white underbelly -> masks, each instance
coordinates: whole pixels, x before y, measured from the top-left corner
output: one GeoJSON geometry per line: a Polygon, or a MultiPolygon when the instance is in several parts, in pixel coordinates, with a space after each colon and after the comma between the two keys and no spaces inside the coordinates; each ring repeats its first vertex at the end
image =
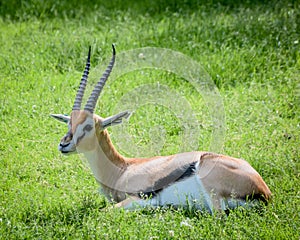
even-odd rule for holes
{"type": "Polygon", "coordinates": [[[197,175],[194,175],[181,181],[175,183],[169,186],[160,192],[156,197],[159,204],[161,206],[167,205],[180,206],[197,207],[195,208],[203,209],[212,210],[212,206],[211,199],[209,195],[204,188],[201,181],[197,175]]]}
{"type": "Polygon", "coordinates": [[[212,202],[210,196],[206,191],[201,181],[197,175],[193,175],[190,177],[186,178],[181,181],[176,182],[173,184],[168,186],[159,192],[153,197],[149,199],[144,200],[140,200],[129,205],[126,208],[153,206],[167,206],[169,205],[177,207],[194,207],[201,210],[207,210],[212,213],[213,207],[212,202]]]}

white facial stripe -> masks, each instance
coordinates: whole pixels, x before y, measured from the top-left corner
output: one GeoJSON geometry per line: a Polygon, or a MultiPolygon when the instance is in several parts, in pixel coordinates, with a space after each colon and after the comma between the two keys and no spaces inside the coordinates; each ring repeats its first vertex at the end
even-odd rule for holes
{"type": "Polygon", "coordinates": [[[80,141],[84,138],[85,134],[85,131],[84,133],[83,129],[85,125],[85,123],[81,124],[79,124],[76,129],[76,133],[75,131],[74,136],[75,139],[74,139],[76,143],[76,145],[78,145],[80,141]]]}
{"type": "Polygon", "coordinates": [[[94,126],[94,121],[95,120],[87,118],[83,123],[77,125],[76,130],[75,130],[73,138],[77,146],[87,134],[93,130],[94,126]]]}

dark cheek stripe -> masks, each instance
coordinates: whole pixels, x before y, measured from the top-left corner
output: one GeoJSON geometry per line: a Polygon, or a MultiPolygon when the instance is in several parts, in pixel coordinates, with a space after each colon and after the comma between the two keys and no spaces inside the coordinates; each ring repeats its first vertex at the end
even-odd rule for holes
{"type": "Polygon", "coordinates": [[[85,136],[85,132],[90,132],[93,128],[92,125],[89,124],[87,125],[83,128],[83,132],[84,132],[80,137],[78,137],[76,144],[77,146],[78,144],[85,136]]]}
{"type": "Polygon", "coordinates": [[[76,146],[77,145],[78,145],[79,142],[84,138],[85,134],[84,132],[80,137],[77,138],[76,146]]]}

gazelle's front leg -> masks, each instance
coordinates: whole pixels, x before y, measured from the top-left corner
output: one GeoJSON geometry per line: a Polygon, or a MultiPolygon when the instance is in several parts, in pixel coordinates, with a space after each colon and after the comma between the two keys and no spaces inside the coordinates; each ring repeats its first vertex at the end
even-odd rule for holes
{"type": "Polygon", "coordinates": [[[154,206],[158,206],[158,202],[157,202],[156,198],[142,199],[136,196],[128,196],[126,199],[114,205],[114,207],[122,207],[125,209],[133,209],[149,207],[154,206]]]}
{"type": "Polygon", "coordinates": [[[128,197],[124,200],[116,204],[114,204],[114,207],[118,208],[122,207],[126,208],[127,205],[128,207],[128,205],[133,203],[131,202],[136,202],[140,200],[141,199],[135,196],[130,196],[128,197]]]}

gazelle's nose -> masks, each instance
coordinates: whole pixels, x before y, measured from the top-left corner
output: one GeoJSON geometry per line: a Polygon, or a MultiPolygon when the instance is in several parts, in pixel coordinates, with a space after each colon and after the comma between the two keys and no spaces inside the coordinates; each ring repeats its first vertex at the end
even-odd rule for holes
{"type": "Polygon", "coordinates": [[[59,145],[59,150],[62,151],[60,150],[70,145],[70,142],[64,143],[66,142],[61,142],[59,145]]]}

